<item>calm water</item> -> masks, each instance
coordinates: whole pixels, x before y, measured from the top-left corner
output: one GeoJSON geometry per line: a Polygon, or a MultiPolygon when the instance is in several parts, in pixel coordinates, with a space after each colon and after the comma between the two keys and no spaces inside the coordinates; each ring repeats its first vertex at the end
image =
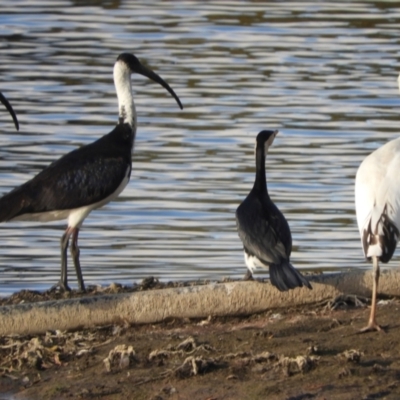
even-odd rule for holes
{"type": "MultiPolygon", "coordinates": [[[[290,222],[294,243],[292,261],[300,270],[365,268],[355,219],[353,193],[355,172],[362,159],[375,148],[397,136],[400,102],[396,81],[400,56],[400,7],[394,2],[281,2],[237,1],[191,2],[153,1],[151,7],[140,1],[18,1],[4,0],[0,6],[1,90],[11,102],[19,117],[21,131],[15,132],[7,112],[0,110],[0,194],[27,180],[51,162],[74,148],[91,142],[110,131],[117,121],[117,103],[112,77],[113,63],[121,52],[132,52],[159,74],[175,89],[185,107],[182,112],[164,89],[141,76],[133,77],[139,125],[131,181],[118,200],[92,213],[85,221],[80,235],[81,259],[86,284],[133,283],[152,275],[162,280],[240,278],[245,272],[241,244],[236,233],[234,211],[251,188],[254,176],[254,139],[259,130],[278,128],[280,132],[268,157],[267,166],[270,193],[290,222]]],[[[65,227],[65,221],[45,224],[18,222],[0,224],[0,294],[4,295],[23,288],[45,290],[58,280],[60,267],[59,240],[65,227]]],[[[76,279],[71,269],[70,282],[76,288],[76,279]]],[[[396,255],[391,265],[399,264],[396,255]]]]}

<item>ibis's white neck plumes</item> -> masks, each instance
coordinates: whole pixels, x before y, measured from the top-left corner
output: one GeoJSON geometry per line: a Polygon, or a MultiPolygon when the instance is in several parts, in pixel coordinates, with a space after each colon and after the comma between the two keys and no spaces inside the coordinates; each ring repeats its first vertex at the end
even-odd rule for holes
{"type": "Polygon", "coordinates": [[[122,119],[123,123],[129,123],[132,127],[134,136],[136,132],[137,120],[136,110],[134,104],[132,87],[131,76],[131,71],[124,61],[116,61],[114,68],[114,81],[119,104],[119,116],[120,120],[122,119]]]}

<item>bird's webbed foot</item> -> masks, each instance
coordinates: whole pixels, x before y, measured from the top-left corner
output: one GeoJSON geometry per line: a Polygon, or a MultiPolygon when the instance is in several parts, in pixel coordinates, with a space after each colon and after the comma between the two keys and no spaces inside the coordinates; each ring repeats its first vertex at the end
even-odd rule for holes
{"type": "Polygon", "coordinates": [[[360,334],[375,331],[386,333],[386,326],[382,326],[377,324],[376,321],[369,321],[368,325],[357,332],[360,334]]]}

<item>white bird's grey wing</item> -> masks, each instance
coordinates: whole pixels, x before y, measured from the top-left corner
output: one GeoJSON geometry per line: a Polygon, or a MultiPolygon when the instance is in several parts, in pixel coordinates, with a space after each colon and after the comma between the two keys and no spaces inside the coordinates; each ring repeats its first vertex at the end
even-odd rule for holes
{"type": "MultiPolygon", "coordinates": [[[[364,159],[357,172],[355,186],[355,197],[357,221],[365,257],[373,262],[373,280],[371,308],[368,325],[359,332],[381,331],[382,327],[378,325],[376,319],[377,299],[380,271],[379,262],[388,263],[392,257],[396,248],[399,237],[400,221],[400,137],[387,143],[376,150],[364,159]]],[[[400,88],[400,76],[398,80],[400,88]]]]}
{"type": "Polygon", "coordinates": [[[362,242],[365,256],[369,258],[373,256],[381,257],[381,261],[385,262],[389,261],[396,247],[399,235],[398,227],[400,226],[400,138],[389,142],[372,153],[363,160],[356,174],[355,195],[358,228],[360,232],[362,242]]]}

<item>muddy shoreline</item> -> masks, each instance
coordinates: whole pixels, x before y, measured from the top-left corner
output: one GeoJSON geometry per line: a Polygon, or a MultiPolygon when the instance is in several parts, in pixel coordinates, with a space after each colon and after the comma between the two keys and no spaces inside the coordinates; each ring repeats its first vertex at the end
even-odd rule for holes
{"type": "MultiPolygon", "coordinates": [[[[40,335],[6,336],[0,338],[0,399],[125,399],[129,398],[158,400],[169,399],[217,400],[222,399],[395,399],[400,398],[400,386],[399,301],[395,298],[381,300],[378,310],[378,321],[387,326],[386,333],[375,332],[359,335],[358,330],[366,324],[369,311],[367,299],[349,296],[338,300],[282,309],[278,308],[245,317],[211,317],[203,319],[184,319],[174,318],[157,324],[133,325],[122,322],[116,324],[66,332],[50,331],[40,335]]],[[[0,300],[1,305],[40,301],[82,295],[76,292],[65,294],[53,291],[43,293],[24,291],[0,300]]],[[[108,288],[91,288],[89,295],[95,296],[104,293],[128,290],[146,290],[173,285],[177,286],[191,283],[176,283],[162,284],[151,278],[134,288],[125,288],[119,285],[112,285],[108,288]]]]}
{"type": "MultiPolygon", "coordinates": [[[[312,285],[312,291],[305,287],[283,292],[279,291],[267,281],[258,279],[249,281],[227,280],[220,282],[177,282],[161,283],[153,278],[145,279],[142,284],[129,287],[114,285],[108,288],[95,287],[80,295],[73,292],[58,294],[54,290],[45,293],[23,292],[8,300],[14,305],[4,305],[0,307],[0,336],[15,334],[23,335],[44,333],[49,330],[73,330],[120,323],[124,322],[132,325],[153,324],[176,318],[202,319],[210,317],[229,317],[251,315],[275,308],[291,307],[327,301],[347,293],[360,297],[371,297],[372,275],[371,271],[353,271],[331,274],[310,274],[308,278],[312,285]],[[19,300],[20,295],[25,298],[19,300]],[[37,299],[41,303],[34,303],[37,299]]],[[[381,296],[392,297],[400,297],[400,272],[393,270],[382,271],[379,284],[379,292],[381,296]]]]}

